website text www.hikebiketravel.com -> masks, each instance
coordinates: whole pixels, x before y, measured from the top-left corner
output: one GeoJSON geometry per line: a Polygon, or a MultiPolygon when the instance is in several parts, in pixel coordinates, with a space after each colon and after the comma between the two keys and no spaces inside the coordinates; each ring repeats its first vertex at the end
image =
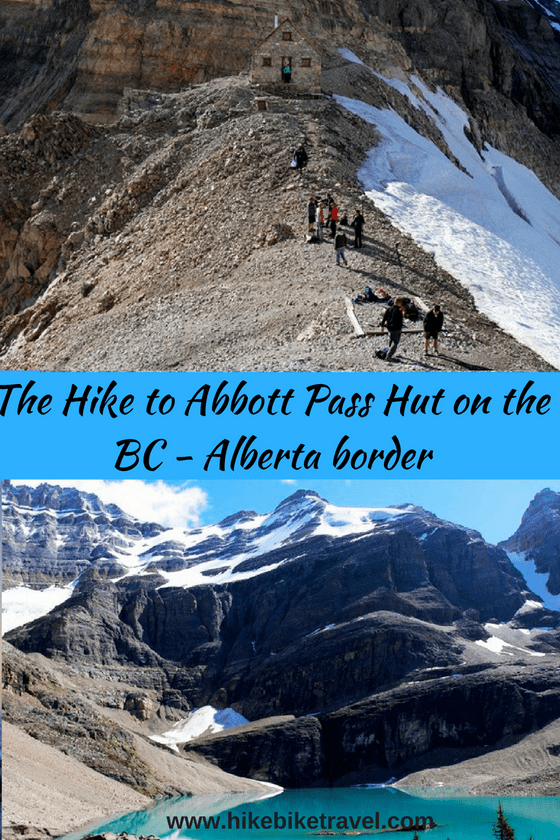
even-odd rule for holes
{"type": "Polygon", "coordinates": [[[297,811],[289,812],[285,815],[275,812],[271,815],[265,816],[248,811],[237,815],[229,811],[225,814],[208,816],[202,815],[167,816],[168,828],[175,829],[199,830],[204,829],[255,830],[311,830],[318,829],[336,831],[366,829],[394,829],[419,830],[436,827],[435,821],[428,815],[382,816],[380,812],[376,812],[372,815],[334,815],[322,814],[318,816],[301,813],[297,811]]]}

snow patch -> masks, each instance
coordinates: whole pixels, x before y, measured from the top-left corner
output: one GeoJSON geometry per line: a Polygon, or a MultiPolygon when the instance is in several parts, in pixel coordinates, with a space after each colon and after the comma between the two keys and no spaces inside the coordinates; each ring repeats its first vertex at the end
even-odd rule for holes
{"type": "Polygon", "coordinates": [[[528,558],[524,552],[507,552],[508,557],[517,570],[523,574],[529,588],[542,599],[543,604],[533,601],[527,601],[525,607],[528,603],[535,608],[544,606],[551,610],[560,611],[560,595],[551,595],[546,586],[546,582],[548,578],[548,573],[544,574],[537,571],[534,561],[528,558]]]}
{"type": "Polygon", "coordinates": [[[515,650],[534,657],[543,657],[547,654],[538,651],[532,650],[526,646],[531,640],[532,636],[532,632],[526,633],[516,628],[506,625],[497,625],[489,623],[485,625],[485,629],[491,634],[489,639],[485,640],[477,640],[475,644],[495,654],[509,656],[515,656],[515,650]]]}
{"type": "Polygon", "coordinates": [[[42,590],[33,589],[23,585],[5,590],[2,594],[2,636],[9,631],[48,614],[52,609],[70,598],[73,593],[74,583],[63,587],[51,586],[42,590]]]}
{"type": "Polygon", "coordinates": [[[161,735],[150,736],[150,740],[168,746],[178,752],[178,744],[188,742],[205,734],[215,733],[250,722],[245,717],[230,708],[218,710],[208,704],[191,712],[187,717],[174,724],[171,729],[161,735]]]}
{"type": "Polygon", "coordinates": [[[335,627],[336,625],[335,623],[331,623],[321,628],[319,628],[306,635],[305,638],[308,638],[316,635],[323,632],[331,629],[335,627]]]}
{"type": "Polygon", "coordinates": [[[478,308],[518,340],[538,353],[554,366],[560,368],[560,343],[558,339],[560,318],[560,203],[530,170],[495,149],[487,146],[480,155],[467,138],[468,118],[454,101],[440,90],[431,92],[417,76],[410,79],[419,96],[400,80],[386,80],[424,111],[441,132],[449,148],[464,170],[456,166],[431,142],[418,133],[393,111],[376,108],[361,101],[339,96],[335,97],[341,105],[377,128],[382,137],[381,143],[371,151],[358,174],[369,197],[398,227],[434,256],[438,264],[465,285],[472,293],[478,308]]]}
{"type": "Polygon", "coordinates": [[[365,66],[363,61],[354,53],[350,50],[346,48],[339,48],[339,52],[344,58],[353,63],[357,63],[357,64],[365,66]]]}

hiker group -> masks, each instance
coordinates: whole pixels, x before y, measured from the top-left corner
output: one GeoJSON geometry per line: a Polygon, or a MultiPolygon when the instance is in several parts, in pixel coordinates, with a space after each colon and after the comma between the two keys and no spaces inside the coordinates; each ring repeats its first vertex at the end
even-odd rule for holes
{"type": "Polygon", "coordinates": [[[328,237],[332,240],[334,245],[337,265],[348,265],[344,249],[349,245],[346,233],[340,228],[354,228],[354,240],[351,247],[362,248],[362,233],[364,225],[364,218],[359,208],[355,208],[352,220],[349,223],[347,213],[340,210],[330,192],[325,199],[319,199],[311,195],[307,206],[308,226],[308,242],[319,242],[325,240],[325,231],[328,230],[328,237]]]}
{"type": "MultiPolygon", "coordinates": [[[[409,299],[397,297],[390,301],[381,321],[381,329],[387,329],[389,336],[389,343],[387,347],[376,351],[376,356],[388,362],[392,361],[402,334],[404,317],[409,299]]],[[[425,344],[424,356],[429,356],[430,339],[433,343],[434,354],[438,355],[438,338],[443,326],[444,316],[440,306],[436,304],[423,318],[423,325],[425,344]]],[[[416,306],[415,308],[417,321],[418,313],[416,306]]]]}
{"type": "MultiPolygon", "coordinates": [[[[352,220],[349,222],[347,213],[339,208],[333,197],[329,192],[324,199],[311,195],[307,205],[307,218],[308,226],[307,243],[320,243],[328,237],[334,244],[336,266],[348,266],[345,250],[350,244],[344,228],[353,230],[352,248],[360,250],[363,246],[362,236],[365,223],[363,213],[359,207],[354,208],[352,220]]],[[[417,307],[409,298],[397,297],[393,299],[382,290],[382,295],[376,295],[367,286],[365,295],[358,295],[352,302],[384,302],[388,303],[381,322],[381,330],[387,330],[389,337],[389,343],[387,347],[376,351],[376,356],[388,362],[392,361],[401,338],[404,317],[413,322],[418,321],[420,314],[417,307]]],[[[424,354],[429,357],[430,343],[432,341],[434,354],[438,355],[438,337],[443,327],[444,315],[438,303],[423,317],[423,326],[425,347],[424,354]]],[[[307,154],[302,144],[294,153],[292,164],[294,168],[301,170],[307,165],[307,154]]]]}
{"type": "MultiPolygon", "coordinates": [[[[364,225],[364,218],[360,208],[355,208],[351,223],[345,211],[340,211],[330,192],[325,199],[318,199],[311,195],[307,205],[308,231],[307,242],[322,242],[325,238],[325,232],[328,231],[328,237],[333,241],[337,265],[348,265],[345,250],[348,246],[348,239],[342,227],[352,228],[354,232],[352,247],[358,249],[362,248],[362,237],[364,225]]],[[[404,317],[413,322],[418,321],[420,313],[415,305],[409,298],[397,297],[393,299],[381,290],[382,295],[376,295],[366,286],[366,294],[357,296],[353,302],[387,302],[388,306],[381,321],[381,330],[386,329],[389,335],[389,345],[375,352],[378,357],[391,363],[402,335],[404,317]]],[[[438,355],[438,338],[443,326],[443,312],[437,303],[424,317],[423,322],[425,345],[425,355],[429,356],[430,340],[433,345],[433,352],[438,355]]]]}

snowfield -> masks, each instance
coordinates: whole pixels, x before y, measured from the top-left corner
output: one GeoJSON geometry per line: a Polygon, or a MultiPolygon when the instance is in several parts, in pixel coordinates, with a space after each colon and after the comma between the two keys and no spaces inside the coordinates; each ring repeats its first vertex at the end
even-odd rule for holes
{"type": "MultiPolygon", "coordinates": [[[[111,544],[111,554],[123,571],[114,581],[127,577],[153,573],[154,565],[165,582],[161,587],[191,587],[211,582],[217,584],[243,580],[272,571],[284,562],[283,558],[267,565],[265,560],[249,569],[237,569],[241,564],[305,539],[312,534],[336,538],[365,535],[373,529],[414,511],[414,506],[377,508],[340,507],[324,503],[319,513],[314,497],[298,504],[296,509],[280,507],[268,515],[251,514],[243,518],[193,529],[171,528],[150,538],[123,537],[121,545],[111,544]],[[187,562],[187,567],[168,571],[159,566],[170,555],[187,562]]],[[[79,579],[66,586],[52,586],[41,590],[20,586],[5,590],[2,599],[2,634],[45,615],[57,606],[70,598],[79,579]]],[[[64,541],[59,538],[58,547],[62,548],[64,541]]]]}
{"type": "Polygon", "coordinates": [[[230,708],[218,710],[209,705],[193,710],[186,718],[175,723],[171,729],[160,735],[149,736],[153,741],[167,746],[175,751],[179,752],[177,744],[186,743],[205,734],[215,733],[250,722],[245,717],[230,708]]]}
{"type": "MultiPolygon", "coordinates": [[[[528,559],[524,552],[518,553],[507,551],[508,557],[517,570],[520,571],[527,582],[529,588],[541,598],[544,604],[548,609],[553,610],[560,611],[560,595],[552,595],[548,590],[546,586],[546,575],[537,572],[535,563],[532,559],[528,559]]],[[[536,602],[528,602],[533,604],[536,602]]]]}
{"type": "Polygon", "coordinates": [[[2,634],[28,623],[45,615],[57,606],[71,597],[75,583],[63,587],[51,586],[42,590],[37,590],[23,585],[5,590],[2,594],[2,634]]]}
{"type": "MultiPolygon", "coordinates": [[[[383,79],[426,113],[441,132],[450,150],[463,168],[456,166],[430,141],[421,136],[394,111],[376,108],[361,101],[339,96],[335,97],[342,106],[376,127],[382,138],[380,144],[372,150],[358,174],[368,196],[400,230],[409,235],[423,248],[434,255],[437,264],[454,276],[470,290],[479,309],[515,338],[538,353],[551,364],[560,369],[560,202],[545,188],[532,171],[495,149],[486,146],[480,155],[467,137],[468,119],[459,106],[440,89],[432,93],[416,75],[407,83],[401,80],[383,79]]],[[[349,51],[342,50],[344,58],[363,63],[349,51]]]]}

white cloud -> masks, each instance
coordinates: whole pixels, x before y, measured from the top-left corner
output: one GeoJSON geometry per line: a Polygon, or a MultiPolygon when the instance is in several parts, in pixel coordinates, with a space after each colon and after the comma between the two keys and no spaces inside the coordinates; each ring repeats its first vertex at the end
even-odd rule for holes
{"type": "Polygon", "coordinates": [[[200,515],[208,503],[207,493],[199,487],[185,484],[177,485],[168,484],[160,480],[153,482],[146,482],[134,479],[120,481],[98,480],[60,480],[50,479],[34,480],[12,479],[12,484],[23,484],[34,487],[44,483],[66,487],[74,487],[79,490],[97,495],[105,504],[112,503],[117,504],[122,510],[144,522],[153,521],[167,527],[197,527],[200,523],[200,515]]]}
{"type": "Polygon", "coordinates": [[[293,479],[281,479],[280,482],[281,484],[292,485],[296,484],[297,482],[297,480],[293,479]]]}

